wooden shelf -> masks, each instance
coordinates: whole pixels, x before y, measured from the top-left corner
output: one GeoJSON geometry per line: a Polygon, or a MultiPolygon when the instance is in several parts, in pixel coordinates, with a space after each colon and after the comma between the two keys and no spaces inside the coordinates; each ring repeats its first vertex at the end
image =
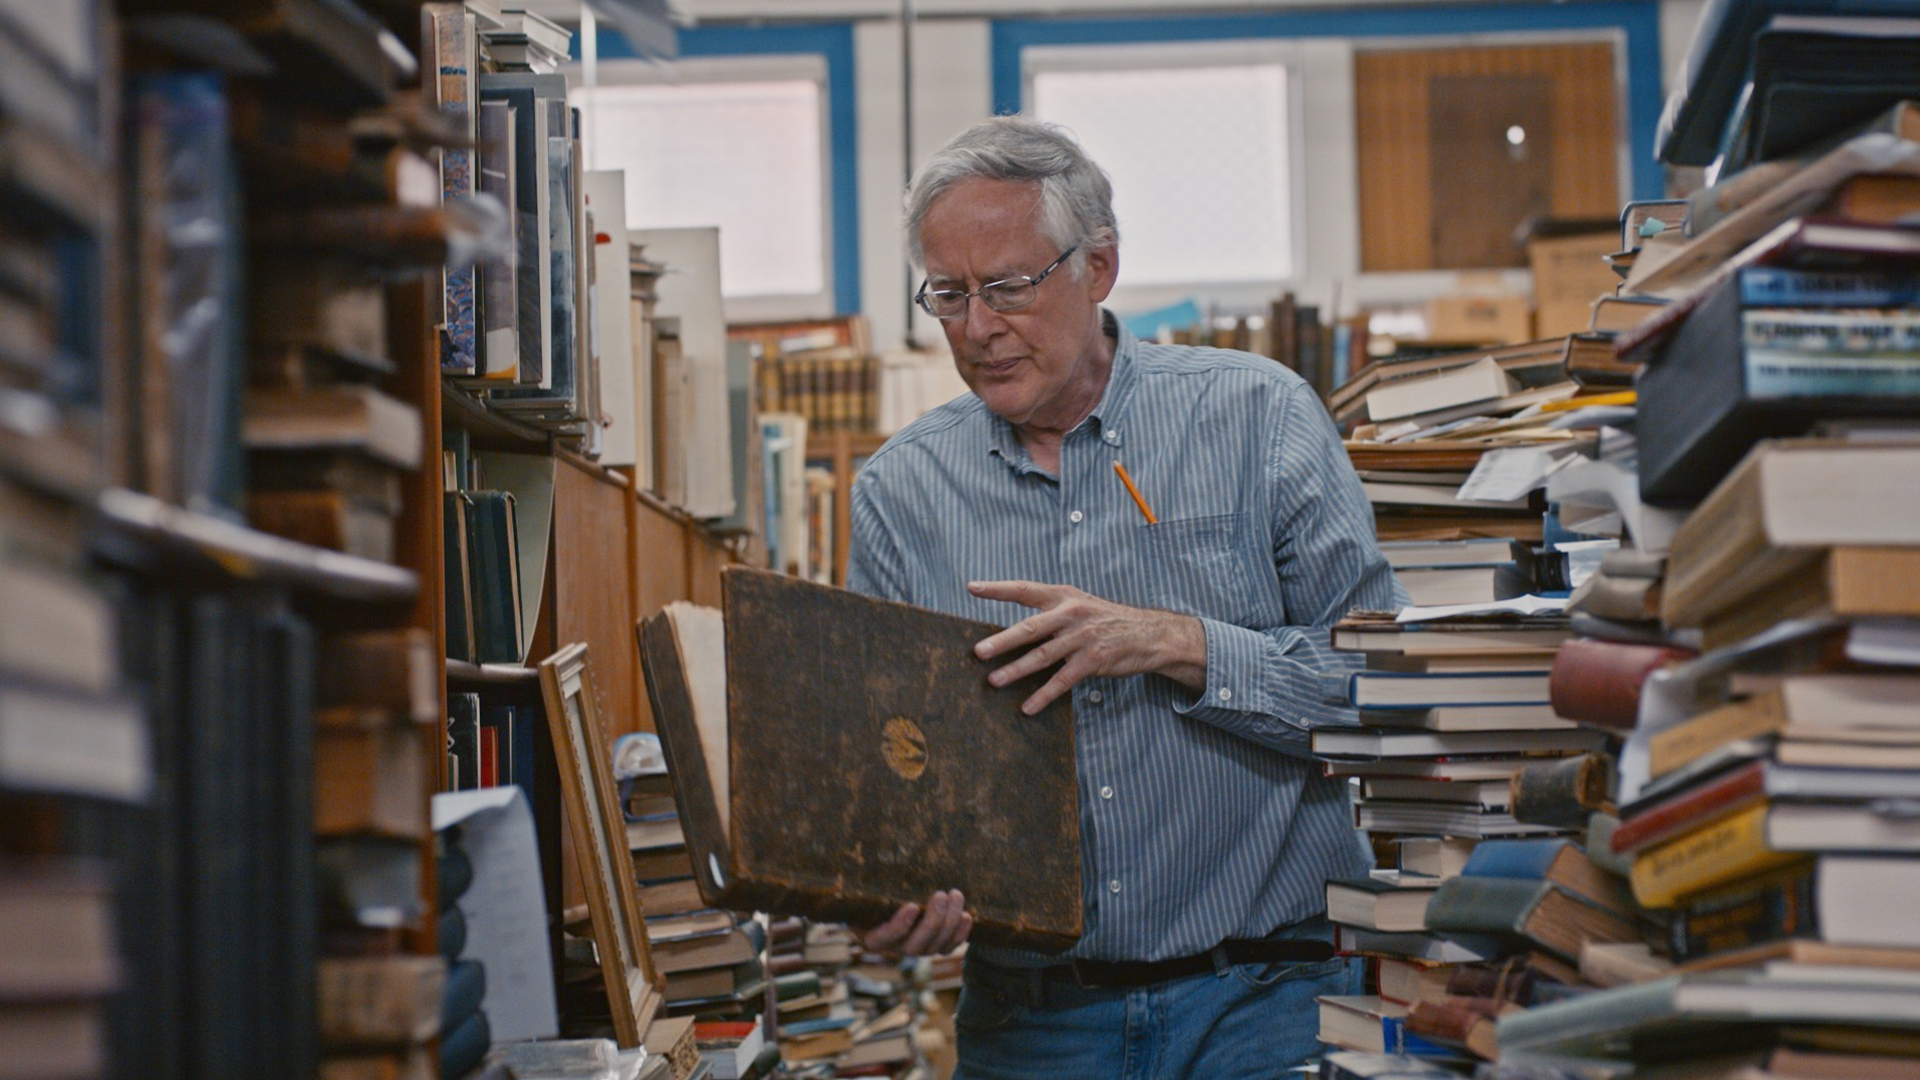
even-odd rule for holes
{"type": "Polygon", "coordinates": [[[468,431],[474,446],[481,449],[540,454],[553,452],[554,440],[550,432],[489,410],[476,396],[443,378],[441,382],[442,419],[444,424],[457,426],[468,431]]]}
{"type": "Polygon", "coordinates": [[[497,664],[477,664],[449,658],[446,662],[446,676],[449,687],[510,686],[532,685],[538,682],[538,670],[517,665],[497,664]]]}
{"type": "Polygon", "coordinates": [[[230,521],[176,507],[142,494],[114,487],[99,494],[96,511],[103,528],[98,553],[112,562],[135,568],[181,564],[236,580],[277,584],[334,598],[374,603],[403,602],[413,599],[419,587],[419,577],[405,568],[307,545],[252,529],[230,521]]]}

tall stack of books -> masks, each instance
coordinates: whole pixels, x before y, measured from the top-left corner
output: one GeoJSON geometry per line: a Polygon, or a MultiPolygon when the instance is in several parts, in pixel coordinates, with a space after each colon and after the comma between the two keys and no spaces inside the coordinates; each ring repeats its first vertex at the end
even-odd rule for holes
{"type": "Polygon", "coordinates": [[[1920,345],[1909,330],[1920,313],[1920,248],[1898,219],[1920,208],[1920,155],[1908,63],[1920,43],[1920,25],[1869,5],[1842,15],[1799,15],[1781,4],[1714,3],[1704,9],[1685,87],[1669,106],[1662,152],[1669,162],[1721,157],[1719,182],[1691,198],[1681,228],[1646,230],[1622,291],[1666,301],[1615,334],[1620,363],[1640,369],[1630,452],[1618,457],[1638,483],[1616,491],[1618,511],[1641,518],[1637,546],[1613,554],[1607,582],[1575,609],[1596,636],[1567,647],[1553,673],[1554,698],[1569,712],[1620,731],[1618,822],[1605,845],[1629,870],[1635,900],[1667,915],[1671,974],[1651,967],[1621,986],[1503,1018],[1496,1028],[1503,1066],[1586,1060],[1632,1076],[1684,1065],[1689,1076],[1903,1075],[1920,1066],[1920,940],[1880,902],[1920,884],[1920,835],[1897,809],[1920,792],[1920,527],[1909,480],[1920,461],[1920,345]]]}

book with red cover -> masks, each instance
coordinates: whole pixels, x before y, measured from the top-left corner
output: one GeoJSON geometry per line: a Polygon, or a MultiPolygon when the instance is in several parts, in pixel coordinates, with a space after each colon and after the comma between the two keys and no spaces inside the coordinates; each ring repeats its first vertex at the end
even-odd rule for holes
{"type": "Polygon", "coordinates": [[[1677,648],[1583,638],[1570,641],[1557,652],[1549,680],[1550,701],[1557,716],[1618,732],[1631,731],[1636,722],[1641,685],[1652,672],[1695,655],[1692,651],[1677,648]]]}
{"type": "Polygon", "coordinates": [[[1822,801],[1895,800],[1920,798],[1920,773],[1905,769],[1842,769],[1784,765],[1762,758],[1728,770],[1698,783],[1685,785],[1671,796],[1628,814],[1612,835],[1611,845],[1617,853],[1636,851],[1731,814],[1761,799],[1822,801]]]}

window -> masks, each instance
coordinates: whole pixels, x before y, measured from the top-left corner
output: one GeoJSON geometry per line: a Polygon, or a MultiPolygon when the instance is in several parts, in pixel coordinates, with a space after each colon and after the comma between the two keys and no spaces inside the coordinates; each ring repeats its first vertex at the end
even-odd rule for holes
{"type": "Polygon", "coordinates": [[[1295,274],[1294,179],[1289,69],[1272,49],[1263,57],[1242,46],[1228,53],[1188,45],[1177,49],[1109,47],[1028,51],[1029,97],[1035,116],[1069,127],[1113,179],[1115,208],[1123,240],[1122,283],[1128,286],[1172,286],[1246,282],[1279,283],[1295,274]]]}
{"type": "Polygon", "coordinates": [[[590,168],[624,170],[631,228],[720,226],[722,288],[732,318],[813,316],[831,313],[833,307],[828,205],[824,64],[816,57],[756,57],[732,63],[708,60],[653,64],[610,61],[599,66],[600,85],[574,89],[573,102],[580,107],[590,168]]]}

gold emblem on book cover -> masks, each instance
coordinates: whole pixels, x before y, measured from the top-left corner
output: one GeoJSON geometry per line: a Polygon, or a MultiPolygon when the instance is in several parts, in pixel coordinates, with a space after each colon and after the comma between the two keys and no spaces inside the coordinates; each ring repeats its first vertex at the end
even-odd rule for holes
{"type": "Polygon", "coordinates": [[[896,717],[887,721],[883,729],[883,755],[890,768],[904,779],[914,780],[920,777],[926,769],[928,754],[926,737],[918,725],[906,717],[896,717]]]}

